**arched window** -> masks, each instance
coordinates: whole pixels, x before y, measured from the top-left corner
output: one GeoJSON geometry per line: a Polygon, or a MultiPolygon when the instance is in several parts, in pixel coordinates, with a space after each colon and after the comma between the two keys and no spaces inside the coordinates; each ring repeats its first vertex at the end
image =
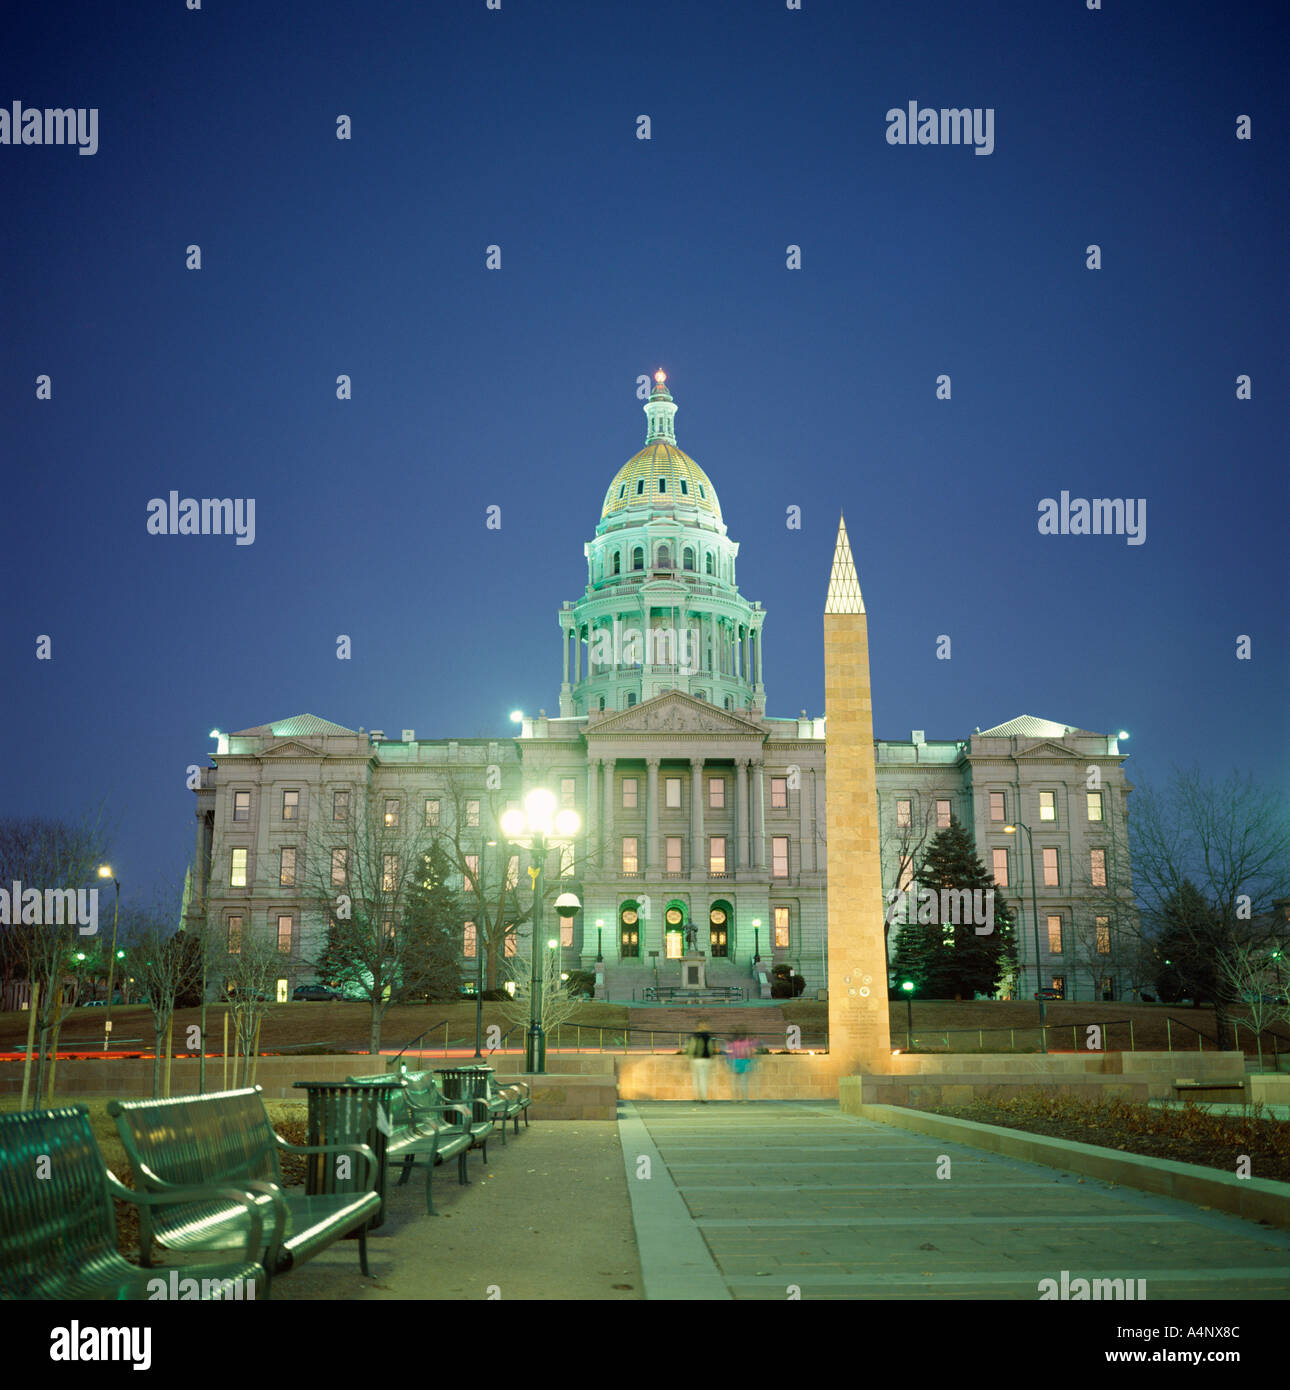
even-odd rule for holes
{"type": "Polygon", "coordinates": [[[714,561],[712,553],[708,552],[705,557],[705,568],[707,576],[714,576],[714,561]]]}
{"type": "Polygon", "coordinates": [[[606,701],[603,695],[599,697],[599,711],[604,711],[606,706],[606,701]]]}
{"type": "Polygon", "coordinates": [[[687,571],[695,571],[695,553],[692,547],[686,547],[683,553],[683,569],[687,571]]]}
{"type": "Polygon", "coordinates": [[[636,547],[632,553],[632,569],[638,571],[644,569],[644,552],[642,547],[636,547]]]}
{"type": "Polygon", "coordinates": [[[630,708],[635,706],[637,702],[637,697],[635,692],[629,692],[627,695],[627,707],[630,708]]]}
{"type": "Polygon", "coordinates": [[[612,558],[612,574],[617,576],[620,572],[621,564],[621,557],[619,552],[615,551],[612,558]]]}
{"type": "Polygon", "coordinates": [[[733,701],[731,696],[725,696],[724,706],[727,711],[733,710],[733,701]]]}
{"type": "Polygon", "coordinates": [[[665,543],[659,547],[657,555],[657,568],[662,569],[671,569],[671,554],[669,546],[665,543]]]}

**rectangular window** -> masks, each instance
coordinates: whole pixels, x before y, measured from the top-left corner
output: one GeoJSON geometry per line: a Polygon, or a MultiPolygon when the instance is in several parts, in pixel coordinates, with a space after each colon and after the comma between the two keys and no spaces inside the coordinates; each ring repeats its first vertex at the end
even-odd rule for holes
{"type": "Polygon", "coordinates": [[[1048,950],[1050,954],[1062,954],[1062,917],[1056,914],[1047,916],[1048,950]]]}
{"type": "Polygon", "coordinates": [[[517,941],[515,932],[513,926],[509,926],[505,931],[504,938],[504,948],[503,953],[505,958],[514,958],[517,952],[517,941]]]}
{"type": "Polygon", "coordinates": [[[772,877],[785,878],[789,876],[789,838],[785,836],[772,837],[772,877]]]}
{"type": "Polygon", "coordinates": [[[1091,822],[1101,822],[1103,818],[1103,805],[1101,792],[1089,792],[1087,796],[1087,819],[1091,822]]]}
{"type": "Polygon", "coordinates": [[[347,821],[349,814],[349,800],[350,794],[348,790],[338,790],[333,792],[333,821],[347,821]]]}
{"type": "Polygon", "coordinates": [[[478,882],[479,864],[479,856],[467,854],[463,856],[464,867],[463,876],[463,887],[469,891],[475,891],[478,882]]]}
{"type": "Polygon", "coordinates": [[[1106,887],[1106,854],[1105,849],[1095,848],[1090,850],[1090,869],[1092,885],[1096,887],[1106,887]]]}
{"type": "Polygon", "coordinates": [[[244,848],[234,848],[231,853],[231,865],[230,886],[235,887],[247,887],[247,862],[248,850],[244,848]]]}
{"type": "Polygon", "coordinates": [[[1005,822],[1005,796],[1003,792],[993,791],[989,793],[989,814],[991,822],[1005,822]]]}
{"type": "Polygon", "coordinates": [[[1042,851],[1044,883],[1046,887],[1059,887],[1058,856],[1058,850],[1054,848],[1044,848],[1042,851]]]}
{"type": "Polygon", "coordinates": [[[714,836],[710,838],[709,872],[714,873],[726,873],[726,841],[724,836],[714,836]]]}
{"type": "Polygon", "coordinates": [[[681,959],[683,954],[683,945],[684,939],[682,933],[675,931],[667,931],[665,935],[665,959],[681,959]]]}
{"type": "Polygon", "coordinates": [[[790,912],[787,906],[777,906],[772,908],[773,926],[773,944],[776,949],[788,949],[790,944],[789,933],[790,912]]]}
{"type": "Polygon", "coordinates": [[[1114,989],[1111,977],[1107,976],[1102,978],[1101,985],[1101,990],[1104,1000],[1110,1000],[1113,996],[1114,989]]]}
{"type": "Polygon", "coordinates": [[[282,816],[283,821],[294,821],[298,819],[299,799],[299,794],[298,790],[283,791],[282,816]]]}
{"type": "Polygon", "coordinates": [[[562,778],[561,783],[561,808],[576,808],[576,778],[562,778]]]}
{"type": "Polygon", "coordinates": [[[771,809],[788,809],[788,781],[786,777],[772,777],[770,781],[771,787],[771,809]]]}
{"type": "Polygon", "coordinates": [[[897,828],[903,829],[912,827],[912,802],[906,798],[896,801],[896,822],[897,828]]]}
{"type": "Polygon", "coordinates": [[[382,877],[382,892],[388,892],[396,891],[398,876],[398,854],[384,854],[383,858],[382,877]]]}
{"type": "Polygon", "coordinates": [[[911,857],[905,856],[901,858],[898,872],[897,883],[898,889],[907,890],[912,886],[914,875],[913,861],[911,857]]]}
{"type": "Polygon", "coordinates": [[[1110,940],[1109,916],[1099,916],[1095,918],[1096,940],[1096,951],[1100,954],[1109,954],[1111,949],[1110,940]]]}
{"type": "Polygon", "coordinates": [[[463,955],[468,958],[475,958],[477,954],[477,930],[475,922],[466,922],[464,926],[463,943],[463,955]]]}
{"type": "Polygon", "coordinates": [[[638,804],[638,779],[625,777],[622,781],[622,805],[624,809],[636,809],[638,804]]]}
{"type": "Polygon", "coordinates": [[[296,878],[296,849],[291,847],[283,847],[280,852],[280,871],[279,882],[280,886],[295,886],[296,878]]]}
{"type": "Polygon", "coordinates": [[[333,848],[331,852],[331,886],[344,886],[347,881],[348,869],[348,848],[333,848]]]}
{"type": "Polygon", "coordinates": [[[1057,993],[1060,998],[1064,999],[1065,991],[1065,977],[1062,975],[1053,975],[1051,978],[1051,988],[1057,993]]]}
{"type": "MultiPolygon", "coordinates": [[[[519,882],[519,855],[511,855],[508,860],[506,875],[506,889],[511,890],[517,889],[519,882]]],[[[470,857],[471,862],[477,866],[478,860],[474,857],[470,857]]]]}
{"type": "Polygon", "coordinates": [[[563,842],[560,846],[560,877],[573,877],[575,873],[575,846],[570,842],[563,842]]]}
{"type": "Polygon", "coordinates": [[[227,923],[228,929],[228,953],[232,955],[240,954],[243,922],[242,915],[229,916],[227,923]]]}
{"type": "Polygon", "coordinates": [[[1040,821],[1055,822],[1056,818],[1055,801],[1055,793],[1051,791],[1039,791],[1040,821]]]}
{"type": "Polygon", "coordinates": [[[622,840],[622,873],[638,873],[638,840],[634,837],[627,837],[622,840]]]}
{"type": "Polygon", "coordinates": [[[234,795],[233,819],[235,822],[242,821],[249,821],[250,797],[250,791],[236,791],[234,795]]]}
{"type": "Polygon", "coordinates": [[[466,803],[466,825],[469,827],[478,827],[480,823],[480,804],[478,800],[468,800],[466,803]]]}
{"type": "Polygon", "coordinates": [[[725,779],[718,777],[711,777],[708,784],[709,790],[709,809],[725,809],[725,779]]]}
{"type": "Polygon", "coordinates": [[[682,841],[681,837],[666,837],[666,873],[682,873],[682,841]]]}
{"type": "Polygon", "coordinates": [[[669,809],[679,809],[682,805],[682,782],[680,777],[666,777],[665,782],[665,806],[669,809]]]}
{"type": "Polygon", "coordinates": [[[951,823],[951,803],[947,800],[937,800],[935,804],[938,830],[949,828],[951,823]]]}
{"type": "Polygon", "coordinates": [[[399,801],[393,797],[385,799],[384,822],[387,827],[397,827],[399,823],[399,801]]]}
{"type": "Polygon", "coordinates": [[[290,954],[292,947],[292,930],[293,920],[291,914],[280,914],[277,918],[277,944],[279,952],[286,954],[290,954]]]}
{"type": "Polygon", "coordinates": [[[438,827],[440,823],[440,803],[438,799],[426,799],[424,805],[424,826],[429,827],[438,827]]]}
{"type": "Polygon", "coordinates": [[[1006,848],[994,848],[992,852],[992,865],[995,884],[1000,887],[1009,887],[1008,876],[1008,852],[1006,848]]]}
{"type": "Polygon", "coordinates": [[[563,948],[571,948],[574,943],[574,926],[573,919],[560,917],[560,941],[563,948]]]}

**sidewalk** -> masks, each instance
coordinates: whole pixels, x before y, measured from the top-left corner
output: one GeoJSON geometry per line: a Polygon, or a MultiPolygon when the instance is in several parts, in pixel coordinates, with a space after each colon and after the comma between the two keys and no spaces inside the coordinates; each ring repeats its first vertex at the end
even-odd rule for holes
{"type": "Polygon", "coordinates": [[[842,1115],[835,1105],[816,1102],[763,1102],[746,1105],[681,1102],[621,1102],[620,1115],[625,1165],[630,1173],[641,1155],[651,1159],[651,1179],[630,1182],[647,1298],[758,1298],[1036,1300],[1042,1279],[1079,1278],[1146,1279],[1146,1298],[1284,1299],[1290,1296],[1290,1234],[1191,1206],[842,1115]],[[952,1162],[948,1180],[937,1175],[941,1154],[952,1162]]]}

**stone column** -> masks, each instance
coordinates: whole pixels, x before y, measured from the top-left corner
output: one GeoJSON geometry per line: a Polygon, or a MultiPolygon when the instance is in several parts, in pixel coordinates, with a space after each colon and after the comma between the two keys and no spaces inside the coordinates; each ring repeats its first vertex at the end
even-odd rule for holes
{"type": "Polygon", "coordinates": [[[740,756],[737,762],[737,805],[736,818],[737,852],[736,866],[740,869],[748,867],[749,836],[748,757],[740,756]]]}
{"type": "Polygon", "coordinates": [[[706,849],[704,827],[704,783],[703,771],[704,765],[702,757],[690,757],[692,789],[691,812],[691,854],[692,876],[706,879],[706,849]]]}
{"type": "Polygon", "coordinates": [[[753,779],[751,807],[752,867],[763,870],[766,862],[766,840],[764,828],[763,777],[764,762],[759,759],[753,762],[753,779]]]}
{"type": "Polygon", "coordinates": [[[719,655],[717,643],[717,621],[715,613],[709,613],[710,650],[709,655],[709,674],[715,675],[719,665],[719,655]]]}
{"type": "Polygon", "coordinates": [[[621,861],[618,857],[619,849],[614,842],[614,817],[613,813],[614,779],[615,760],[607,757],[604,761],[604,813],[601,834],[604,849],[601,861],[606,873],[615,874],[621,866],[621,861]]]}
{"type": "Polygon", "coordinates": [[[588,785],[586,801],[586,830],[585,841],[589,854],[595,854],[596,842],[598,811],[597,803],[599,792],[599,759],[590,758],[588,770],[588,785]]]}
{"type": "Polygon", "coordinates": [[[563,684],[567,685],[569,681],[569,630],[567,626],[562,625],[563,671],[562,680],[563,684]]]}
{"type": "Polygon", "coordinates": [[[581,625],[579,624],[575,629],[575,684],[581,683],[581,625]]]}
{"type": "Polygon", "coordinates": [[[649,871],[657,871],[659,864],[659,820],[658,787],[659,757],[649,757],[647,761],[647,834],[645,867],[649,871]]]}

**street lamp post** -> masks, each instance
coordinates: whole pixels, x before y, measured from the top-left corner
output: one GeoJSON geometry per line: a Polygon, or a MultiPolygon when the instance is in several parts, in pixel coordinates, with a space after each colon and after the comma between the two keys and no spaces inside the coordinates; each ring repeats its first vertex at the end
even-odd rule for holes
{"type": "Polygon", "coordinates": [[[575,811],[564,809],[555,815],[555,799],[551,792],[537,787],[525,799],[524,809],[513,808],[503,813],[501,827],[507,837],[520,843],[528,842],[534,862],[529,870],[533,890],[531,931],[530,1022],[526,1038],[525,1071],[531,1073],[545,1073],[546,1043],[542,1023],[542,981],[543,959],[541,955],[540,938],[543,873],[549,835],[554,831],[563,838],[572,837],[579,829],[580,819],[575,811]]]}
{"type": "Polygon", "coordinates": [[[912,994],[915,988],[914,982],[907,980],[901,983],[901,989],[905,994],[907,1006],[907,1051],[912,1051],[912,994]]]}
{"type": "Polygon", "coordinates": [[[754,955],[753,960],[755,965],[760,962],[759,935],[761,919],[753,918],[754,936],[754,955]]]}
{"type": "Polygon", "coordinates": [[[119,907],[120,885],[109,865],[101,865],[98,870],[98,876],[105,879],[111,878],[115,887],[115,898],[112,942],[110,955],[104,1030],[104,1053],[110,1050],[112,1024],[111,1015],[115,965],[117,952],[117,934],[119,918],[119,907]]]}
{"type": "Polygon", "coordinates": [[[1040,948],[1040,938],[1038,926],[1037,896],[1033,850],[1033,837],[1030,828],[1022,822],[1004,826],[1005,833],[1015,834],[1018,828],[1026,832],[1029,852],[1033,926],[1036,958],[1036,996],[1039,1004],[1041,1053],[1046,1053],[1046,1009],[1042,982],[1040,948]]]}
{"type": "Polygon", "coordinates": [[[596,923],[597,935],[597,950],[596,963],[603,963],[602,935],[603,931],[603,919],[597,919],[596,923]]]}

